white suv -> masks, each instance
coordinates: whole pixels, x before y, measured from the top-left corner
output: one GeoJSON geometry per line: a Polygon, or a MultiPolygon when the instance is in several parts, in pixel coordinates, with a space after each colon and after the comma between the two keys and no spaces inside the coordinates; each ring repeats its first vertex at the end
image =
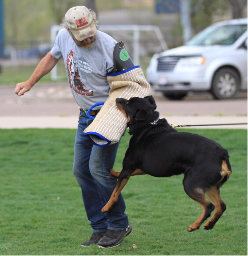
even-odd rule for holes
{"type": "Polygon", "coordinates": [[[247,19],[237,19],[217,23],[207,28],[191,39],[186,45],[159,53],[153,56],[147,69],[147,80],[155,91],[161,91],[168,99],[181,99],[186,96],[189,91],[209,91],[215,99],[228,99],[234,97],[238,90],[247,90],[247,19]]]}

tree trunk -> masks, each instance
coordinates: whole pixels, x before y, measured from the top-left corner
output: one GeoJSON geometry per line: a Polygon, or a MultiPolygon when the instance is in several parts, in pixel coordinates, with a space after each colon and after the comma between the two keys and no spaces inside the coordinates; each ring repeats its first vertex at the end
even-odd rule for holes
{"type": "Polygon", "coordinates": [[[247,4],[246,0],[229,0],[232,10],[232,15],[233,19],[242,18],[243,16],[243,12],[245,8],[244,8],[247,4]]]}
{"type": "Polygon", "coordinates": [[[96,16],[98,14],[97,11],[95,0],[86,0],[86,7],[92,10],[96,13],[96,16]]]}

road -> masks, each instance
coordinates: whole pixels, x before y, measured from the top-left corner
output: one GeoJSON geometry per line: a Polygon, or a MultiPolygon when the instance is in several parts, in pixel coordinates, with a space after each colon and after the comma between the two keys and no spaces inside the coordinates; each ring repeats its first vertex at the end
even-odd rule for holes
{"type": "MultiPolygon", "coordinates": [[[[23,96],[19,97],[14,93],[15,85],[4,86],[0,86],[0,128],[8,128],[7,122],[12,120],[11,125],[17,128],[26,127],[25,122],[32,120],[40,120],[42,124],[40,116],[45,123],[45,117],[48,118],[48,122],[55,120],[55,117],[58,118],[67,117],[67,122],[70,122],[68,118],[75,120],[78,115],[78,107],[71,95],[70,88],[66,82],[58,83],[39,83],[23,96]],[[17,124],[19,119],[22,124],[21,126],[17,124]],[[14,118],[18,118],[14,122],[14,118]],[[24,119],[25,117],[29,119],[24,119]]],[[[173,101],[165,99],[161,93],[151,91],[157,103],[157,110],[160,112],[160,116],[165,116],[172,124],[177,116],[177,123],[179,120],[181,124],[186,122],[191,124],[199,123],[220,122],[220,118],[224,123],[235,122],[246,122],[247,112],[247,93],[240,93],[235,99],[222,101],[214,100],[211,95],[207,93],[195,94],[191,94],[181,101],[173,101]]],[[[75,121],[73,121],[73,127],[75,127],[75,121]]]]}

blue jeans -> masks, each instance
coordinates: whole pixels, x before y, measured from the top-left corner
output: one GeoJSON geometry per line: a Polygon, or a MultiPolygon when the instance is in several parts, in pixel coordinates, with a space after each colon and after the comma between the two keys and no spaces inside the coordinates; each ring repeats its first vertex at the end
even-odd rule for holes
{"type": "Polygon", "coordinates": [[[100,147],[93,145],[92,141],[89,137],[83,133],[84,129],[92,122],[82,110],[79,117],[78,129],[75,140],[74,153],[74,158],[73,171],[78,183],[82,190],[82,195],[87,216],[93,229],[93,233],[100,232],[104,232],[108,229],[115,230],[124,230],[128,225],[128,218],[125,213],[125,203],[123,197],[120,195],[118,200],[108,213],[102,213],[101,210],[103,206],[107,203],[116,185],[117,181],[109,172],[110,168],[113,168],[114,163],[116,156],[119,143],[107,146],[100,147]]]}

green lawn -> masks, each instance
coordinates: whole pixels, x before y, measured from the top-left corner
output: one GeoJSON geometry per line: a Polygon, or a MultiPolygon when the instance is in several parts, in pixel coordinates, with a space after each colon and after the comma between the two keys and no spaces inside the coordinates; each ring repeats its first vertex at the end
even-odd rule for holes
{"type": "MultiPolygon", "coordinates": [[[[221,189],[221,195],[227,206],[226,211],[213,230],[207,231],[202,228],[191,233],[187,232],[187,227],[195,221],[201,213],[201,207],[186,195],[183,190],[182,183],[183,176],[167,178],[155,178],[147,175],[132,177],[123,191],[130,223],[134,229],[133,233],[125,239],[119,247],[108,249],[100,249],[95,245],[85,248],[80,247],[80,243],[91,235],[91,230],[82,203],[80,190],[72,173],[73,149],[75,130],[63,129],[30,129],[16,130],[0,130],[0,234],[0,255],[152,255],[247,255],[247,139],[245,130],[191,130],[191,132],[197,133],[213,139],[229,150],[233,173],[230,179],[221,189]]],[[[117,171],[121,169],[121,163],[130,138],[127,132],[120,145],[115,167],[117,171]]]]}

